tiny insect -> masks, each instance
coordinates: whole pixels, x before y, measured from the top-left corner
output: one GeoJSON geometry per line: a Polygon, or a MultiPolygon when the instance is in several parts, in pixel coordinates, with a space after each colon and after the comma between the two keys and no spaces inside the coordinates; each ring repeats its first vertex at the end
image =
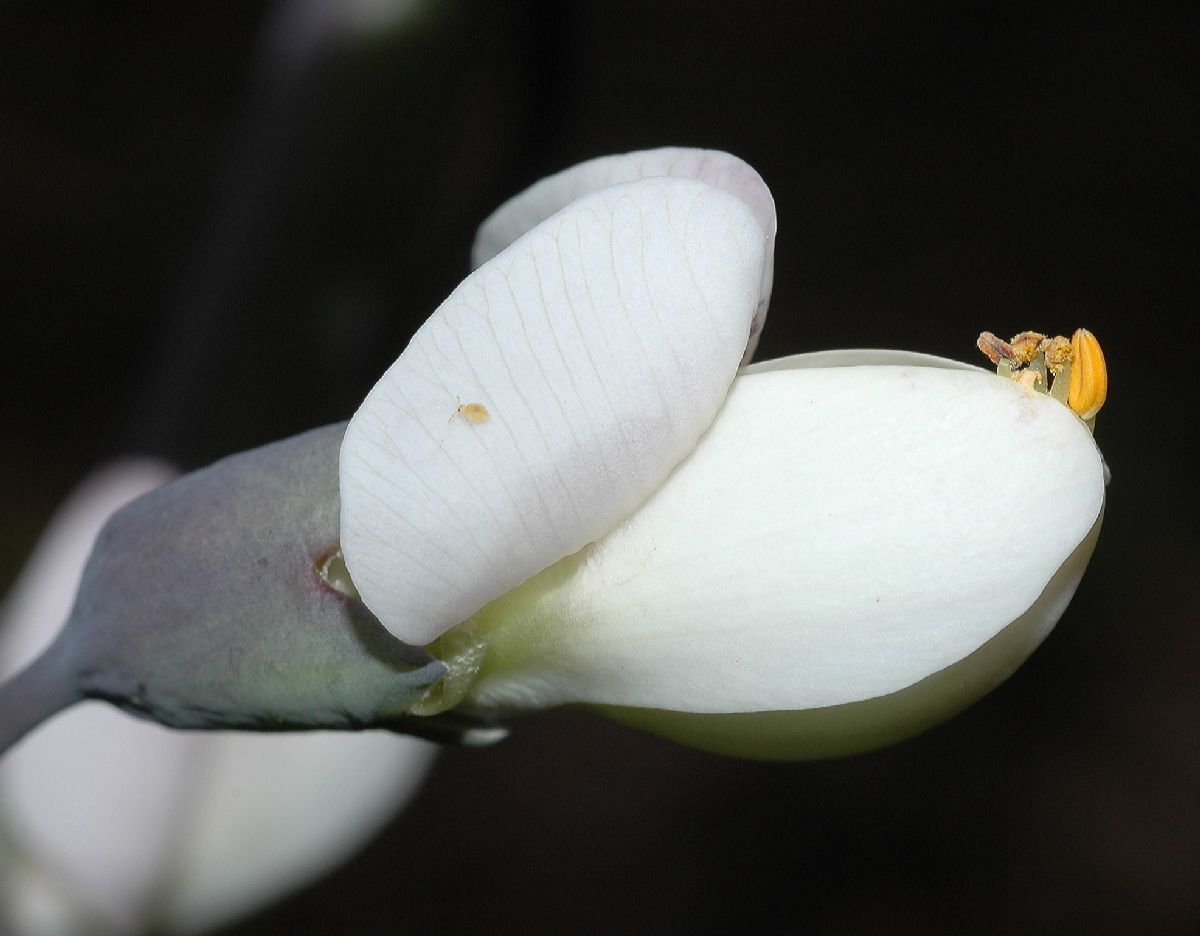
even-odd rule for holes
{"type": "Polygon", "coordinates": [[[455,411],[450,418],[451,421],[455,416],[461,416],[470,423],[475,424],[486,422],[491,418],[490,413],[484,404],[475,402],[463,403],[459,401],[455,411]]]}

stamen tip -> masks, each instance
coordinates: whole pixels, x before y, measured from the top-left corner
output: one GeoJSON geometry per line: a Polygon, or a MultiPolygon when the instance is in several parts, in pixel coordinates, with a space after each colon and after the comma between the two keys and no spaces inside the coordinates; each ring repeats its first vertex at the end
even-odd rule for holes
{"type": "Polygon", "coordinates": [[[1088,329],[1078,328],[1072,336],[1071,345],[1074,359],[1070,374],[1070,388],[1067,400],[1070,408],[1085,421],[1093,419],[1105,402],[1107,394],[1107,372],[1105,360],[1098,341],[1088,329]]]}

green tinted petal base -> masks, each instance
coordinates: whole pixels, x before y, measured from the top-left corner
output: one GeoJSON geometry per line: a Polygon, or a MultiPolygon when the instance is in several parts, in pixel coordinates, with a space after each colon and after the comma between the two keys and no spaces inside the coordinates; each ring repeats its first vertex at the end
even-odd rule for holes
{"type": "Polygon", "coordinates": [[[682,712],[615,706],[590,706],[592,710],[613,720],[702,750],[749,759],[789,761],[829,758],[863,752],[904,740],[936,725],[968,707],[1008,678],[1044,639],[1065,608],[1094,549],[1103,516],[1026,613],[966,658],[900,691],[859,702],[802,711],[773,711],[719,714],[682,712]]]}

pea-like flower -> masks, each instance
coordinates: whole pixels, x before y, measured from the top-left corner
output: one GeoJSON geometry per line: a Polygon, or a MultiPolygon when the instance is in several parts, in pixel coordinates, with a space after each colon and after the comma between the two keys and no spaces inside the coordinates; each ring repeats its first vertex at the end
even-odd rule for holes
{"type": "Polygon", "coordinates": [[[0,689],[0,751],[60,708],[95,697],[177,728],[384,728],[470,743],[496,741],[498,719],[575,703],[697,746],[748,757],[797,758],[850,752],[893,741],[949,716],[1007,677],[1055,625],[1079,582],[1100,530],[1106,470],[1090,431],[1108,387],[1095,336],[979,338],[997,373],[920,354],[877,351],[824,352],[747,366],[764,321],[772,285],[775,205],[755,170],[724,152],[666,149],[595,160],[540,182],[487,219],[475,244],[476,269],[427,320],[350,421],[229,458],[149,495],[117,514],[101,534],[63,633],[44,655],[0,689]]]}
{"type": "Polygon", "coordinates": [[[450,668],[413,710],[497,716],[577,703],[696,746],[747,756],[786,758],[846,753],[904,737],[959,710],[1007,677],[1056,624],[1079,581],[1099,533],[1106,471],[1087,424],[1043,387],[930,356],[870,350],[807,355],[738,368],[756,343],[770,294],[775,217],[771,196],[753,169],[725,153],[659,150],[597,160],[543,181],[499,210],[481,229],[474,255],[480,266],[425,323],[349,424],[341,450],[342,546],[350,575],[367,606],[402,641],[425,645],[450,668]]]}

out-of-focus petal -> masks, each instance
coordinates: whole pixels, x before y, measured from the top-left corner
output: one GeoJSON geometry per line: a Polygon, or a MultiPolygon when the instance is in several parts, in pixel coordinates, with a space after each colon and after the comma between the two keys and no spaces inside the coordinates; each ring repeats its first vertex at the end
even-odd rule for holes
{"type": "Polygon", "coordinates": [[[751,206],[727,191],[689,178],[656,177],[606,188],[573,201],[478,269],[439,307],[368,396],[347,430],[341,458],[342,546],[349,568],[368,608],[402,641],[424,644],[540,569],[601,536],[638,506],[690,450],[720,406],[740,360],[757,309],[770,245],[751,206]]]}
{"type": "Polygon", "coordinates": [[[422,740],[385,733],[350,734],[336,733],[266,735],[229,732],[198,736],[196,740],[202,749],[190,786],[185,815],[177,825],[176,856],[167,890],[165,917],[170,931],[191,934],[214,929],[264,905],[335,868],[361,848],[414,794],[435,758],[436,746],[422,740]]]}

